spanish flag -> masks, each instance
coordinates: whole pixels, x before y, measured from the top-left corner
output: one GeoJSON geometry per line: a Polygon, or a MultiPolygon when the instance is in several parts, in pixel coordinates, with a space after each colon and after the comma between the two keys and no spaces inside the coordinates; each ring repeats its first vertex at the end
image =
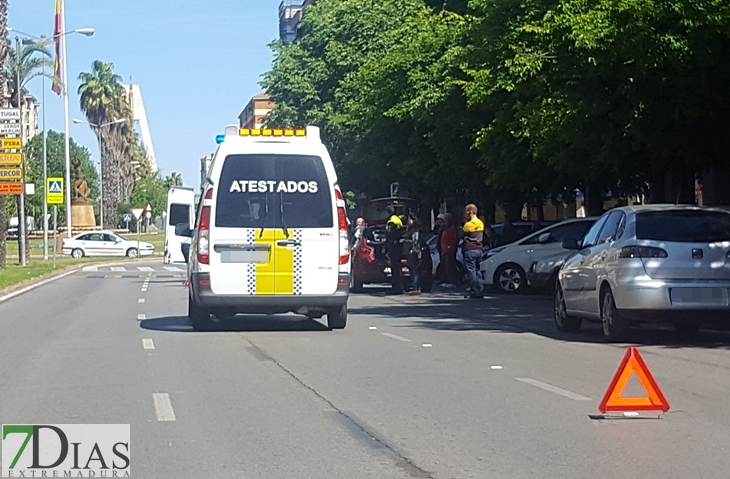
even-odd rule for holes
{"type": "Polygon", "coordinates": [[[63,0],[55,0],[54,36],[55,50],[55,57],[54,76],[52,88],[52,91],[58,95],[61,95],[62,80],[61,79],[61,53],[62,29],[63,0]]]}

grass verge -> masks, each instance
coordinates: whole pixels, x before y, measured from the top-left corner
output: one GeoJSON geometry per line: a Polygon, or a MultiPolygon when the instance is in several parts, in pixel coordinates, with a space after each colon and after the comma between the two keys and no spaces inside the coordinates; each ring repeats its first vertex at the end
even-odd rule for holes
{"type": "MultiPolygon", "coordinates": [[[[24,267],[14,264],[8,264],[4,270],[0,270],[0,293],[9,288],[23,283],[30,280],[39,278],[54,272],[62,271],[69,266],[86,263],[97,262],[100,260],[89,258],[75,259],[67,257],[57,257],[56,268],[54,271],[52,259],[46,260],[34,258],[28,266],[24,267]]],[[[8,260],[9,263],[13,260],[8,260]]]]}

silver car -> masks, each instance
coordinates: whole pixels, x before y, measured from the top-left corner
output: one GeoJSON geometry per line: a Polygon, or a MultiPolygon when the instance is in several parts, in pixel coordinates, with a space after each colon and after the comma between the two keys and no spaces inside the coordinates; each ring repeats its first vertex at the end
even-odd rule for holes
{"type": "Polygon", "coordinates": [[[624,339],[631,324],[645,322],[672,322],[679,331],[694,333],[704,321],[730,320],[730,212],[722,209],[677,205],[644,205],[617,208],[605,213],[586,234],[581,243],[568,240],[564,246],[576,250],[577,254],[567,258],[559,273],[554,299],[554,317],[557,328],[563,331],[577,331],[583,319],[601,321],[605,338],[612,341],[624,339]]]}

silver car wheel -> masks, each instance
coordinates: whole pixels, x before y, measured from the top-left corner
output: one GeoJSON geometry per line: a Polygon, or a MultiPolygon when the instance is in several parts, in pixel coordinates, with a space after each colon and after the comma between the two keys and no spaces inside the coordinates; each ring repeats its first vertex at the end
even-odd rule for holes
{"type": "Polygon", "coordinates": [[[131,248],[131,249],[127,251],[127,256],[130,258],[137,258],[139,255],[139,253],[137,249],[135,248],[131,248]]]}
{"type": "Polygon", "coordinates": [[[72,256],[74,259],[78,259],[83,258],[84,254],[83,250],[77,248],[72,251],[72,256]]]}
{"type": "Polygon", "coordinates": [[[502,271],[499,277],[499,283],[502,290],[511,292],[516,291],[521,287],[522,283],[521,277],[520,273],[516,270],[508,267],[502,271]]]}

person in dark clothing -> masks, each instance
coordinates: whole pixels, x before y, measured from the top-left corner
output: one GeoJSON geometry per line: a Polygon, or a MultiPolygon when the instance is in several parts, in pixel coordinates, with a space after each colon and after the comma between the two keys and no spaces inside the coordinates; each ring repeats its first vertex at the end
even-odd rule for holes
{"type": "Polygon", "coordinates": [[[403,250],[403,246],[401,242],[404,232],[404,227],[402,219],[396,215],[393,206],[389,205],[385,208],[389,215],[386,225],[386,247],[387,253],[391,266],[391,292],[394,294],[403,294],[403,285],[401,271],[401,263],[403,250]]]}
{"type": "Polygon", "coordinates": [[[500,245],[506,245],[511,243],[517,240],[517,233],[515,228],[511,221],[509,214],[505,212],[504,217],[502,234],[500,240],[500,245]]]}
{"type": "Polygon", "coordinates": [[[456,254],[459,242],[458,232],[453,220],[453,216],[450,213],[445,215],[444,222],[444,227],[440,239],[440,258],[443,266],[440,268],[442,275],[442,279],[447,283],[455,285],[459,283],[457,279],[456,260],[456,254]]]}
{"type": "Polygon", "coordinates": [[[407,265],[411,281],[411,285],[408,294],[411,295],[421,295],[418,267],[421,257],[421,253],[422,239],[420,223],[416,218],[410,217],[407,221],[407,228],[404,237],[400,240],[404,246],[403,253],[407,261],[407,265]]]}

